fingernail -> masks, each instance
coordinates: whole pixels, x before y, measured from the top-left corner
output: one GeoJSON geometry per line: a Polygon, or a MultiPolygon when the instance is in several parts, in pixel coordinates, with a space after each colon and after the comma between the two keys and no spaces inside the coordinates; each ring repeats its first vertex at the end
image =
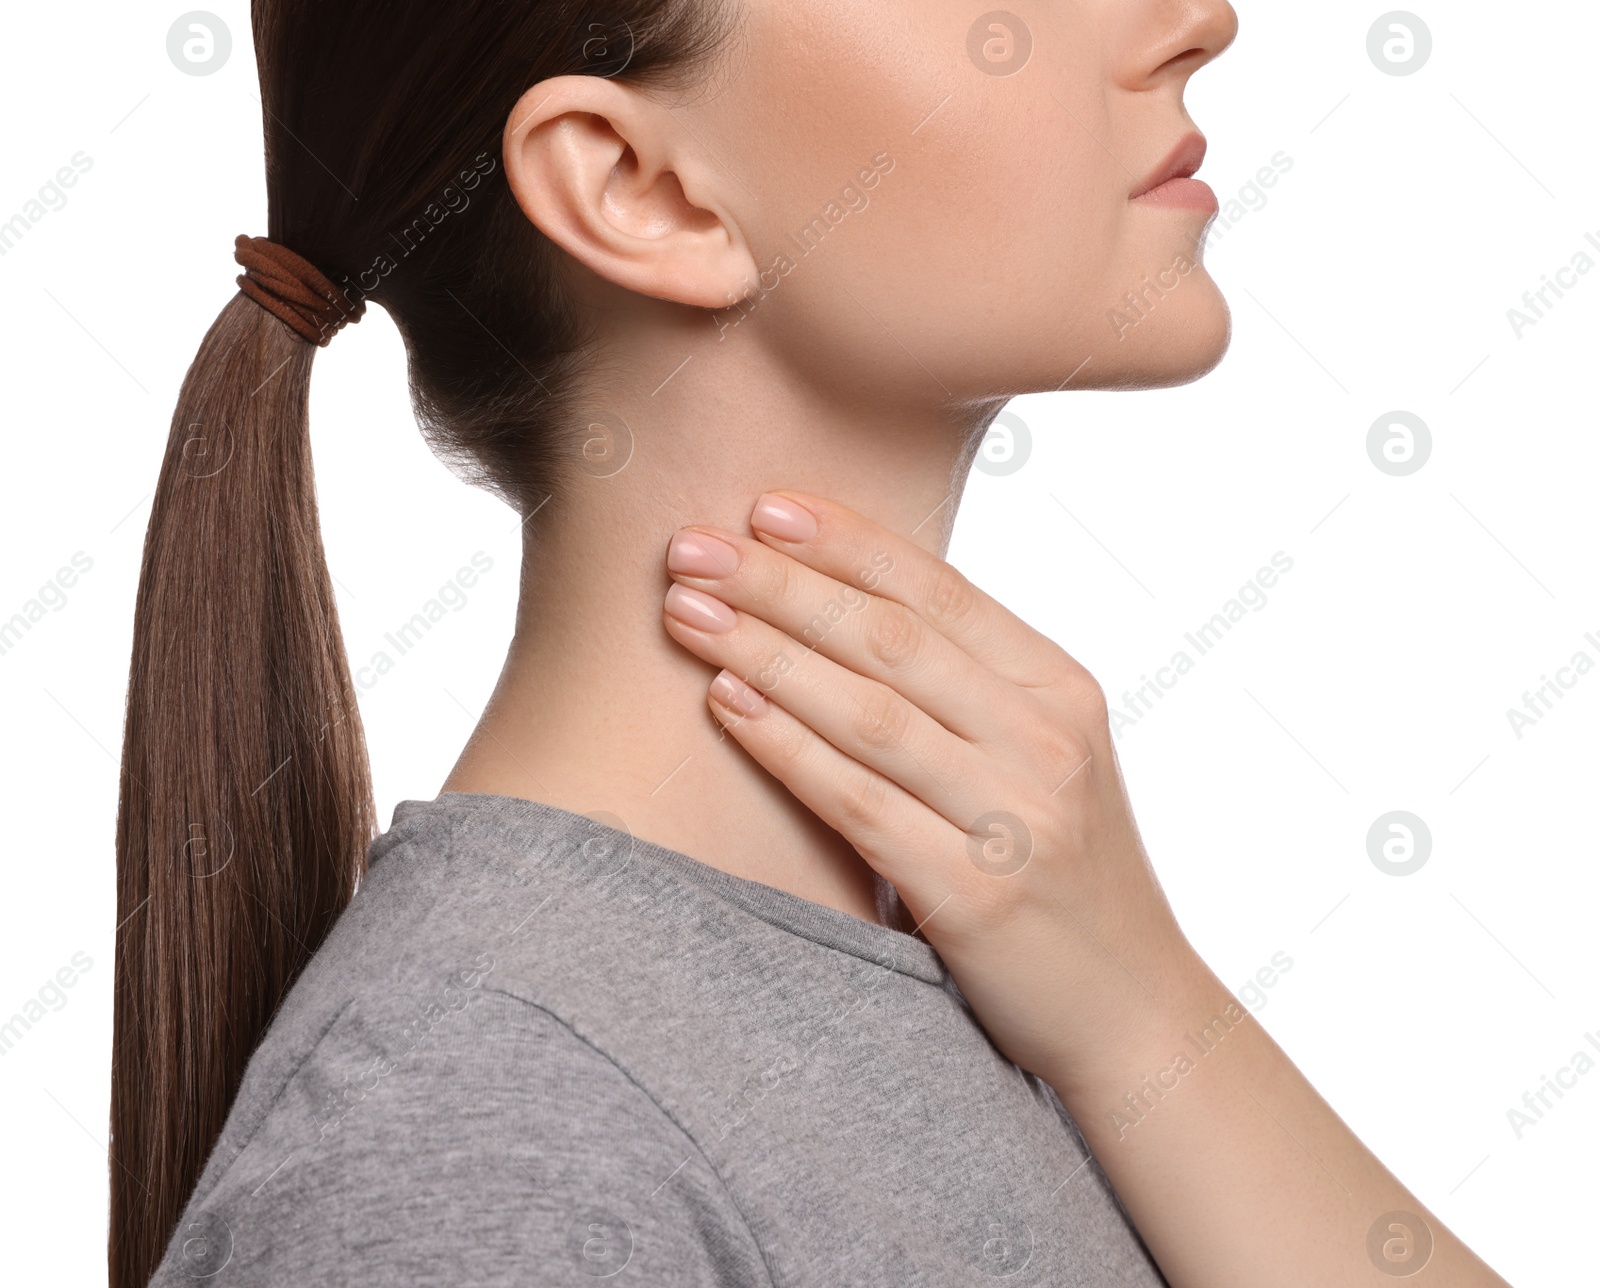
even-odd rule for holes
{"type": "Polygon", "coordinates": [[[786,541],[801,542],[814,538],[818,531],[817,520],[811,512],[791,500],[766,493],[759,498],[753,510],[750,522],[753,528],[786,541]]]}
{"type": "Polygon", "coordinates": [[[710,685],[710,694],[717,702],[744,716],[753,717],[764,713],[767,707],[767,700],[761,693],[726,670],[721,670],[710,685]]]}
{"type": "Polygon", "coordinates": [[[738,552],[732,545],[718,538],[705,534],[680,530],[674,533],[669,544],[667,564],[671,571],[691,576],[713,578],[731,575],[738,567],[738,552]]]}
{"type": "Polygon", "coordinates": [[[665,609],[675,618],[689,626],[712,633],[722,633],[732,629],[737,621],[734,611],[719,600],[700,591],[673,583],[665,595],[665,609]]]}

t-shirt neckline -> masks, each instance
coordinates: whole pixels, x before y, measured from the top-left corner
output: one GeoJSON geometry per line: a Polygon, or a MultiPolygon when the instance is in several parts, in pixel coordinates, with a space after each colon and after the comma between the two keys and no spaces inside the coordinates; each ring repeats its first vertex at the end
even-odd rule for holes
{"type": "Polygon", "coordinates": [[[945,986],[949,979],[947,968],[931,945],[915,935],[863,919],[766,884],[729,873],[683,853],[636,836],[600,820],[538,800],[485,793],[443,792],[433,801],[407,799],[396,803],[390,830],[395,831],[417,812],[445,810],[496,822],[502,829],[527,836],[530,847],[552,833],[565,834],[588,832],[612,845],[625,838],[635,855],[682,880],[695,885],[775,927],[936,986],[945,986]]]}

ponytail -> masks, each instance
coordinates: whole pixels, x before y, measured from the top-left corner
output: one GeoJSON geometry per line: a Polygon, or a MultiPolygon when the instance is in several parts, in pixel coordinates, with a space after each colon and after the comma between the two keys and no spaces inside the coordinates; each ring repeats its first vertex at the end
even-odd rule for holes
{"type": "Polygon", "coordinates": [[[319,529],[308,439],[308,392],[315,346],[243,292],[213,322],[183,382],[154,496],[137,592],[116,836],[118,913],[111,1105],[110,1288],[145,1288],[217,1138],[249,1058],[284,994],[354,894],[376,826],[368,763],[319,529]]]}

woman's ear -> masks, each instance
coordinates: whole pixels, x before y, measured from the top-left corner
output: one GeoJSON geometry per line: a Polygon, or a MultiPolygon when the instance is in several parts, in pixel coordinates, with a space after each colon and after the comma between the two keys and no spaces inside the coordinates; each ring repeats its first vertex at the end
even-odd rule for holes
{"type": "Polygon", "coordinates": [[[504,164],[513,195],[526,216],[557,245],[600,277],[643,295],[711,309],[725,308],[754,291],[759,269],[721,194],[722,177],[675,124],[669,111],[630,87],[602,77],[574,75],[551,78],[530,88],[509,114],[503,137],[504,164]]]}

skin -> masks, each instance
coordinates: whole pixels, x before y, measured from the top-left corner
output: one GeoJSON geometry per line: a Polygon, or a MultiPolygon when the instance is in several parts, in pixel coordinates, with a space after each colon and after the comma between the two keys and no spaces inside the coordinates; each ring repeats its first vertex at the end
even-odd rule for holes
{"type": "Polygon", "coordinates": [[[742,31],[707,81],[682,95],[591,77],[562,77],[534,86],[507,117],[505,171],[526,216],[567,252],[572,285],[597,330],[585,409],[608,429],[589,436],[618,454],[571,476],[526,525],[523,591],[515,637],[493,699],[443,789],[528,797],[580,812],[608,811],[636,835],[852,915],[921,929],[1002,1051],[1060,1093],[1174,1288],[1386,1284],[1366,1253],[1373,1221],[1397,1209],[1422,1219],[1435,1247],[1416,1284],[1502,1284],[1358,1140],[1197,955],[1174,917],[1139,838],[1111,742],[1103,694],[1082,667],[943,562],[963,479],[993,414],[1022,391],[1179,384],[1214,367],[1228,343],[1227,306],[1201,266],[1121,335],[1107,317],[1143,279],[1196,254],[1207,214],[1129,200],[1192,126],[1181,101],[1189,77],[1232,42],[1237,19],[1224,0],[1065,0],[1012,7],[1033,35],[1031,61],[1014,76],[985,75],[966,54],[975,7],[938,0],[747,1],[742,31]],[[855,181],[869,200],[828,230],[817,249],[759,285],[788,238],[855,181]],[[1174,1055],[1216,1016],[1239,1017],[1190,1072],[1174,1072],[1174,1055]],[[870,190],[859,176],[880,154],[892,160],[870,190]]]}
{"type": "Polygon", "coordinates": [[[724,869],[877,920],[879,879],[854,848],[739,751],[710,721],[689,718],[709,675],[658,627],[662,550],[675,527],[701,521],[743,530],[752,501],[766,488],[798,487],[832,497],[943,555],[970,461],[991,419],[1014,393],[1070,387],[1174,384],[1210,369],[1226,347],[1229,314],[1219,292],[1200,267],[1120,340],[1105,315],[1147,276],[1194,252],[1204,215],[1129,204],[1128,196],[1192,126],[1180,103],[1187,77],[1233,39],[1235,18],[1226,4],[1109,0],[1019,8],[1034,37],[1031,62],[1013,77],[980,72],[966,54],[972,9],[943,0],[866,5],[753,0],[724,56],[703,82],[676,96],[585,75],[536,84],[509,112],[502,148],[506,174],[528,218],[567,252],[572,285],[597,333],[585,411],[627,424],[628,465],[605,479],[572,467],[563,490],[525,524],[524,589],[515,637],[491,704],[445,788],[532,796],[582,812],[604,808],[637,833],[724,869]],[[791,233],[822,213],[880,152],[894,162],[859,205],[786,275],[769,273],[791,233]],[[1007,205],[1029,217],[996,220],[1007,205]]]}

